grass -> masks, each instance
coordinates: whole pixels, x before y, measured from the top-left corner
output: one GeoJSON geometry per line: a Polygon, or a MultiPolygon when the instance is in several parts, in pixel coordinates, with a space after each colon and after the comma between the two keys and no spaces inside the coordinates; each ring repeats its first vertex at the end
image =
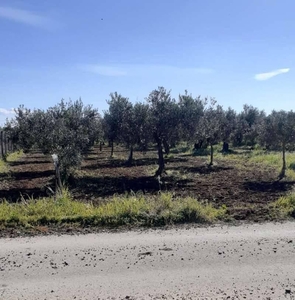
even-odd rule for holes
{"type": "MultiPolygon", "coordinates": [[[[252,155],[248,155],[249,162],[268,165],[269,166],[275,167],[278,173],[278,175],[282,168],[282,153],[280,152],[270,152],[255,150],[252,155]]],[[[290,168],[295,161],[295,153],[291,153],[289,151],[286,155],[287,168],[286,173],[286,178],[291,180],[295,180],[295,172],[293,168],[290,168]]]]}
{"type": "Polygon", "coordinates": [[[6,156],[6,160],[0,160],[0,173],[7,173],[9,170],[9,164],[7,163],[16,161],[23,155],[23,151],[16,151],[11,153],[6,156]]]}
{"type": "MultiPolygon", "coordinates": [[[[215,158],[223,160],[231,160],[235,161],[238,166],[241,161],[250,163],[264,165],[275,168],[277,171],[278,176],[282,167],[282,152],[271,151],[257,150],[253,150],[251,151],[237,151],[237,153],[224,155],[221,153],[216,153],[215,158]]],[[[295,180],[295,153],[291,152],[287,152],[286,155],[287,168],[286,173],[286,178],[290,180],[295,180]]]]}
{"type": "Polygon", "coordinates": [[[292,191],[292,192],[285,196],[280,197],[277,201],[272,204],[271,205],[271,209],[273,210],[274,214],[278,215],[281,218],[291,217],[295,218],[295,191],[292,191]]]}
{"type": "Polygon", "coordinates": [[[8,172],[8,168],[7,163],[2,160],[0,160],[0,173],[7,173],[8,172]]]}
{"type": "Polygon", "coordinates": [[[18,203],[10,203],[3,201],[0,205],[0,227],[28,227],[41,226],[53,224],[73,224],[81,226],[101,226],[116,227],[124,225],[147,226],[157,226],[187,222],[206,223],[211,223],[217,220],[226,219],[227,208],[224,206],[218,209],[207,203],[202,203],[192,198],[174,198],[173,193],[161,193],[156,196],[147,197],[143,195],[123,196],[115,196],[109,202],[97,206],[73,200],[70,194],[66,191],[56,202],[53,198],[34,199],[24,200],[18,203]]]}

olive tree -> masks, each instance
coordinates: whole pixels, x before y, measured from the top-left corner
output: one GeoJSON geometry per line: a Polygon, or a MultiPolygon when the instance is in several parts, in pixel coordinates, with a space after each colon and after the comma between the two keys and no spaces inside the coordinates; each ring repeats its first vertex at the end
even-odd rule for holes
{"type": "Polygon", "coordinates": [[[190,94],[186,90],[184,94],[179,96],[179,104],[178,102],[180,113],[180,123],[181,137],[186,141],[191,142],[195,142],[194,138],[198,129],[201,117],[204,115],[204,109],[206,102],[202,100],[200,96],[195,98],[190,94]]]}
{"type": "Polygon", "coordinates": [[[232,137],[237,125],[237,116],[236,111],[230,108],[229,108],[225,111],[223,111],[223,115],[221,118],[220,130],[221,136],[221,140],[223,143],[222,150],[223,154],[229,152],[229,142],[231,141],[232,137]]]}
{"type": "Polygon", "coordinates": [[[243,111],[237,115],[237,120],[235,129],[233,133],[232,139],[235,146],[247,145],[253,147],[257,143],[257,139],[259,134],[259,128],[262,122],[265,117],[264,111],[260,111],[256,108],[251,105],[244,104],[243,111]]]}
{"type": "Polygon", "coordinates": [[[279,179],[285,178],[286,166],[286,149],[289,147],[294,147],[295,141],[295,112],[291,111],[287,112],[282,110],[280,111],[272,111],[272,113],[265,118],[260,128],[260,133],[259,137],[262,144],[270,146],[271,149],[280,150],[282,151],[282,167],[281,171],[279,175],[279,179]]]}
{"type": "Polygon", "coordinates": [[[130,133],[132,129],[133,113],[133,106],[129,99],[115,92],[110,94],[111,99],[107,101],[109,108],[108,110],[104,112],[104,117],[103,121],[105,134],[110,144],[111,148],[111,157],[113,157],[114,146],[114,142],[125,142],[129,146],[133,146],[133,142],[130,133]]]}
{"type": "Polygon", "coordinates": [[[222,106],[218,105],[216,105],[216,101],[212,98],[209,105],[205,108],[204,114],[201,118],[200,123],[198,130],[197,135],[205,140],[210,146],[210,159],[209,166],[213,166],[213,146],[221,141],[221,132],[220,128],[223,121],[224,113],[222,106]]]}
{"type": "Polygon", "coordinates": [[[71,175],[73,170],[81,165],[82,155],[87,153],[88,150],[93,146],[101,131],[100,128],[101,118],[97,110],[89,106],[84,106],[82,100],[66,102],[63,100],[58,104],[45,111],[39,110],[30,110],[20,106],[16,111],[15,119],[6,125],[14,135],[20,148],[29,151],[32,147],[36,146],[45,154],[58,154],[62,176],[65,180],[71,175]]]}
{"type": "Polygon", "coordinates": [[[166,91],[165,87],[160,87],[157,89],[152,91],[149,95],[147,99],[150,107],[150,128],[153,138],[156,143],[158,152],[158,163],[159,167],[155,175],[157,176],[161,176],[165,168],[165,164],[163,152],[163,147],[164,145],[168,146],[171,141],[174,138],[179,125],[179,111],[178,106],[175,99],[171,98],[170,92],[166,91]]]}
{"type": "Polygon", "coordinates": [[[17,147],[23,149],[24,152],[28,152],[35,144],[36,138],[34,130],[35,122],[35,112],[30,109],[24,107],[24,105],[20,105],[15,111],[15,116],[12,120],[7,120],[4,129],[9,133],[13,140],[17,145],[17,147]]]}
{"type": "Polygon", "coordinates": [[[148,146],[148,143],[152,140],[152,136],[150,128],[151,128],[151,119],[150,108],[148,104],[139,102],[134,105],[133,109],[134,115],[133,113],[134,119],[134,129],[132,133],[136,141],[136,143],[142,151],[146,151],[148,146]]]}
{"type": "MultiPolygon", "coordinates": [[[[55,153],[59,156],[61,164],[61,169],[64,177],[69,177],[73,168],[80,166],[82,159],[82,155],[87,153],[88,150],[92,147],[100,132],[100,128],[99,124],[101,118],[97,110],[92,108],[91,106],[84,106],[81,100],[65,102],[63,100],[55,106],[48,109],[46,113],[47,115],[47,119],[46,123],[50,129],[51,133],[48,134],[47,141],[50,146],[49,153],[55,153]]],[[[48,147],[46,147],[46,151],[48,151],[48,147]]]]}

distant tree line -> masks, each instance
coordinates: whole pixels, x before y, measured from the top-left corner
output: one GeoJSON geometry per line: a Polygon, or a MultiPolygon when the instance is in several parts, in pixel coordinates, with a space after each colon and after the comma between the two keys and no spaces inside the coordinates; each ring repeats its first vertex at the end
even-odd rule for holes
{"type": "Polygon", "coordinates": [[[155,145],[158,153],[158,168],[155,175],[160,177],[165,171],[165,155],[180,141],[193,145],[195,150],[210,149],[210,159],[209,166],[213,165],[213,146],[222,142],[222,152],[230,152],[230,145],[237,147],[245,145],[254,148],[257,144],[268,150],[282,151],[282,169],[280,177],[284,177],[286,168],[285,151],[295,149],[295,113],[291,111],[273,111],[268,115],[264,112],[250,105],[244,105],[242,111],[238,113],[231,108],[225,109],[212,98],[194,97],[186,91],[176,99],[172,98],[170,92],[163,87],[159,87],[151,92],[144,102],[138,102],[134,104],[127,98],[116,92],[110,94],[110,98],[107,102],[109,106],[107,111],[101,116],[96,108],[85,106],[81,100],[67,102],[63,100],[57,105],[44,110],[37,109],[31,110],[21,106],[16,111],[15,119],[6,122],[5,130],[23,151],[28,151],[34,147],[38,147],[45,154],[51,154],[56,153],[60,159],[63,176],[68,177],[74,169],[80,166],[83,157],[95,143],[107,143],[110,147],[110,155],[113,156],[114,144],[123,144],[129,149],[129,154],[125,165],[132,164],[134,146],[145,152],[151,144],[155,145]]]}

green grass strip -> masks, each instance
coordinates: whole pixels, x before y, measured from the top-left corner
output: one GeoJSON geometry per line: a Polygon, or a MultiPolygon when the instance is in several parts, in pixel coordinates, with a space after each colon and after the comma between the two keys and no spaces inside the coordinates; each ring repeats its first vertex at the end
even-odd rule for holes
{"type": "Polygon", "coordinates": [[[113,226],[115,227],[123,225],[154,226],[188,222],[205,223],[210,223],[225,217],[227,210],[225,206],[218,209],[207,203],[202,203],[190,197],[184,198],[174,198],[171,193],[162,193],[156,196],[147,197],[142,195],[137,195],[126,197],[115,197],[108,202],[97,206],[73,200],[67,191],[64,195],[55,201],[53,198],[31,199],[17,203],[11,204],[4,200],[0,205],[0,225],[5,227],[26,226],[32,226],[56,224],[73,223],[83,226],[113,226]]]}

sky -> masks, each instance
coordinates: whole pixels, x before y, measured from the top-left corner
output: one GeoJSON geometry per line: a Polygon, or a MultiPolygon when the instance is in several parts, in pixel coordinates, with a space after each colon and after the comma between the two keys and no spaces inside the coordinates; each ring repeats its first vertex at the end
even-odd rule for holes
{"type": "Polygon", "coordinates": [[[186,90],[194,96],[213,97],[225,108],[231,107],[238,111],[242,110],[244,104],[249,104],[269,112],[274,109],[294,110],[295,88],[294,62],[295,54],[295,0],[285,0],[141,0],[52,0],[48,1],[32,0],[0,0],[0,125],[4,123],[6,118],[13,117],[13,109],[22,104],[28,108],[46,109],[58,103],[61,99],[72,100],[82,99],[85,104],[91,104],[102,112],[108,108],[106,101],[110,93],[116,91],[134,102],[144,101],[151,91],[163,85],[176,98],[186,90]]]}

